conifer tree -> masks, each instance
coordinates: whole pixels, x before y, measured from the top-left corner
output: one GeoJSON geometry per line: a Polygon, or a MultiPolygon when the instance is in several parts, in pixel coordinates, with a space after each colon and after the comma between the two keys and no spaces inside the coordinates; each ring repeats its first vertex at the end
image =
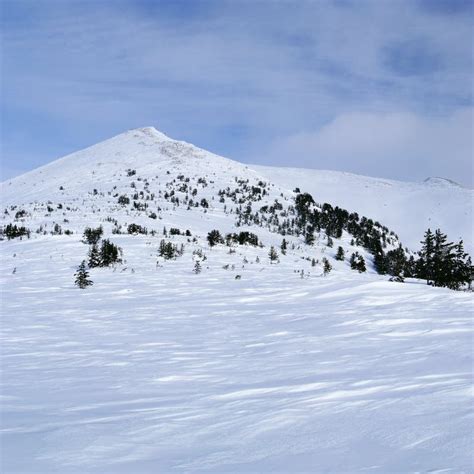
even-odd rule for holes
{"type": "Polygon", "coordinates": [[[434,286],[445,286],[449,283],[453,257],[452,251],[453,249],[453,244],[447,240],[447,235],[443,234],[438,228],[434,235],[434,244],[432,264],[431,269],[434,286]]]}
{"type": "Polygon", "coordinates": [[[90,249],[88,255],[89,259],[88,264],[89,268],[92,268],[101,266],[100,254],[99,249],[97,244],[93,244],[90,249]]]}
{"type": "Polygon", "coordinates": [[[278,254],[273,246],[271,246],[269,253],[270,263],[272,263],[276,261],[278,261],[278,254]]]}
{"type": "Polygon", "coordinates": [[[224,243],[224,240],[222,236],[218,230],[213,230],[208,233],[207,239],[210,247],[212,247],[218,244],[224,243]]]}
{"type": "Polygon", "coordinates": [[[432,272],[433,268],[434,250],[434,238],[433,234],[429,228],[425,233],[424,238],[422,242],[422,248],[420,254],[421,261],[420,261],[418,273],[419,278],[427,279],[427,284],[429,284],[433,277],[432,272]]]}
{"type": "Polygon", "coordinates": [[[332,269],[332,267],[329,261],[325,256],[322,260],[323,262],[323,272],[325,276],[330,273],[330,272],[332,269]]]}
{"type": "Polygon", "coordinates": [[[88,286],[94,285],[93,284],[92,280],[89,279],[89,274],[87,271],[86,262],[84,259],[79,266],[75,274],[75,285],[82,289],[84,289],[88,286]]]}
{"type": "Polygon", "coordinates": [[[364,257],[361,255],[359,255],[359,259],[357,269],[359,272],[360,273],[366,272],[366,266],[364,257]]]}
{"type": "Polygon", "coordinates": [[[335,259],[339,261],[344,261],[345,253],[343,247],[339,246],[336,254],[335,259]]]}
{"type": "Polygon", "coordinates": [[[463,240],[459,240],[461,241],[456,245],[456,253],[454,258],[453,279],[452,285],[454,289],[459,289],[462,285],[466,283],[470,286],[471,280],[471,275],[473,270],[472,265],[471,258],[464,250],[463,240]]]}
{"type": "Polygon", "coordinates": [[[120,257],[121,249],[107,239],[102,241],[100,252],[100,262],[101,266],[106,267],[114,263],[120,263],[120,257]]]}
{"type": "Polygon", "coordinates": [[[99,226],[99,227],[95,229],[88,227],[84,230],[83,238],[84,238],[83,242],[91,245],[96,244],[97,244],[101,238],[103,234],[103,230],[102,226],[99,226]]]}
{"type": "Polygon", "coordinates": [[[199,261],[200,260],[196,260],[194,266],[193,271],[196,275],[197,274],[201,273],[202,269],[202,267],[199,261]]]}
{"type": "Polygon", "coordinates": [[[287,242],[286,239],[283,239],[280,247],[282,255],[286,255],[287,246],[287,242]]]}

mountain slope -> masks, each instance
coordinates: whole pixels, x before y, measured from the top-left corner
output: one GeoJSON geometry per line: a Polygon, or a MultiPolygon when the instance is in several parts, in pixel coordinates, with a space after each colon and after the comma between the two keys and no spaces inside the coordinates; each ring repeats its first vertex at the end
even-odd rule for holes
{"type": "Polygon", "coordinates": [[[253,166],[251,167],[276,184],[291,189],[298,187],[312,194],[318,202],[327,202],[362,214],[378,220],[397,232],[403,243],[413,250],[419,249],[421,239],[427,228],[435,229],[440,228],[453,240],[463,239],[470,254],[474,254],[473,225],[473,207],[474,191],[443,179],[429,179],[422,183],[403,182],[363,176],[341,172],[306,169],[253,166]]]}
{"type": "Polygon", "coordinates": [[[257,176],[256,172],[249,171],[246,166],[234,161],[218,156],[182,141],[173,140],[152,127],[146,127],[141,129],[131,130],[55,161],[25,174],[2,183],[2,199],[5,204],[23,204],[35,200],[61,198],[69,195],[77,197],[86,193],[93,184],[107,185],[111,183],[118,186],[123,179],[123,172],[127,169],[135,169],[144,177],[152,177],[158,174],[178,170],[183,173],[189,172],[194,173],[204,172],[224,178],[230,176],[257,176]],[[58,192],[61,185],[65,188],[63,193],[58,192]]]}

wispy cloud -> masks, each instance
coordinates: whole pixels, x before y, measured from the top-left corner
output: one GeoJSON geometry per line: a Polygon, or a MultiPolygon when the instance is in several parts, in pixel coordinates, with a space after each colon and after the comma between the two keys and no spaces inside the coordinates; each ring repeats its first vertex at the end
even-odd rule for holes
{"type": "MultiPolygon", "coordinates": [[[[461,1],[452,8],[442,2],[384,1],[253,2],[203,1],[113,1],[70,2],[5,0],[3,4],[3,61],[2,102],[4,121],[3,140],[8,159],[21,160],[25,169],[37,163],[23,157],[52,151],[50,159],[128,128],[151,124],[174,136],[238,159],[281,163],[281,156],[272,155],[276,145],[300,135],[323,133],[328,124],[338,123],[351,116],[413,116],[416,124],[449,121],[472,103],[471,86],[472,75],[471,12],[461,1]],[[19,133],[29,138],[18,142],[19,133]]],[[[317,160],[311,161],[309,150],[285,165],[321,166],[317,160]]],[[[428,157],[419,157],[402,177],[410,179],[422,170],[428,157]]],[[[388,157],[385,166],[377,167],[379,175],[390,176],[393,171],[388,157]]],[[[442,173],[441,160],[430,157],[434,169],[442,173]]],[[[333,157],[331,167],[341,167],[333,157]]],[[[363,172],[354,161],[351,168],[363,172]]]]}

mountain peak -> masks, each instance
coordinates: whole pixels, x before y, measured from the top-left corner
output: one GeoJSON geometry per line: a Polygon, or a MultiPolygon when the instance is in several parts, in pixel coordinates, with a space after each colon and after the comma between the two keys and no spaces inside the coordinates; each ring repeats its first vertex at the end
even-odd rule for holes
{"type": "Polygon", "coordinates": [[[172,140],[170,137],[156,129],[155,127],[151,126],[145,126],[147,127],[142,127],[130,130],[129,133],[132,133],[136,135],[141,135],[146,136],[152,138],[156,138],[162,140],[172,140]]]}

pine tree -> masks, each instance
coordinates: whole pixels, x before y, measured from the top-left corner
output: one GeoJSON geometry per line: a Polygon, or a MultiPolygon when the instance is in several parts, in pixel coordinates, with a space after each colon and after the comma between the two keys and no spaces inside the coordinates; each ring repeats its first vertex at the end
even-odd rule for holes
{"type": "Polygon", "coordinates": [[[407,261],[403,248],[400,245],[397,249],[387,252],[385,258],[386,272],[393,276],[403,276],[407,261]]]}
{"type": "Polygon", "coordinates": [[[202,269],[202,267],[199,261],[200,260],[196,260],[194,266],[193,271],[196,275],[197,274],[201,273],[202,269]]]}
{"type": "Polygon", "coordinates": [[[357,268],[357,257],[358,253],[356,252],[351,254],[350,261],[349,259],[351,269],[356,270],[357,268]]]}
{"type": "Polygon", "coordinates": [[[366,272],[366,267],[365,260],[361,254],[359,257],[359,259],[357,269],[359,272],[360,273],[366,272]]]}
{"type": "Polygon", "coordinates": [[[280,247],[282,255],[286,255],[287,246],[287,242],[286,239],[283,239],[280,247]]]}
{"type": "Polygon", "coordinates": [[[322,260],[323,262],[323,272],[325,276],[330,273],[330,272],[332,269],[332,267],[329,261],[325,256],[322,260]]]}
{"type": "Polygon", "coordinates": [[[89,268],[92,268],[101,266],[100,253],[97,244],[93,244],[90,249],[88,254],[89,260],[88,264],[89,268]]]}
{"type": "Polygon", "coordinates": [[[339,246],[336,254],[335,259],[339,261],[344,261],[345,255],[345,253],[343,247],[339,246]]]}
{"type": "Polygon", "coordinates": [[[86,262],[84,259],[79,266],[75,274],[75,285],[82,289],[84,289],[88,286],[94,285],[93,284],[92,280],[89,279],[89,274],[87,271],[86,262]]]}
{"type": "Polygon", "coordinates": [[[377,252],[374,256],[373,261],[375,269],[377,273],[383,275],[387,273],[387,260],[383,250],[379,252],[377,252]]]}
{"type": "Polygon", "coordinates": [[[416,262],[413,255],[410,255],[409,259],[406,262],[404,272],[404,276],[409,278],[411,277],[412,278],[416,276],[416,262]]]}
{"type": "Polygon", "coordinates": [[[434,246],[434,238],[433,234],[429,228],[425,233],[424,238],[422,242],[422,248],[420,254],[421,259],[418,271],[418,277],[421,278],[426,279],[428,285],[433,278],[432,272],[433,270],[434,246]]]}
{"type": "Polygon", "coordinates": [[[447,235],[443,234],[438,228],[434,235],[434,246],[431,270],[433,282],[435,286],[449,286],[450,281],[452,280],[451,275],[453,266],[454,255],[452,252],[454,248],[453,243],[447,241],[447,235]]]}
{"type": "Polygon", "coordinates": [[[100,252],[100,262],[101,266],[106,267],[114,263],[119,263],[120,261],[119,256],[121,252],[121,249],[107,239],[102,241],[100,252]]]}
{"type": "Polygon", "coordinates": [[[271,246],[269,253],[270,263],[272,263],[276,261],[278,261],[278,254],[273,246],[271,246]]]}
{"type": "Polygon", "coordinates": [[[472,264],[471,259],[468,255],[464,250],[463,240],[459,240],[461,241],[455,245],[455,253],[453,261],[452,276],[452,280],[448,286],[453,289],[459,289],[465,284],[470,284],[471,280],[472,264]]]}
{"type": "Polygon", "coordinates": [[[223,238],[218,230],[213,230],[208,233],[207,238],[210,247],[212,247],[218,244],[224,243],[224,239],[223,238]]]}

